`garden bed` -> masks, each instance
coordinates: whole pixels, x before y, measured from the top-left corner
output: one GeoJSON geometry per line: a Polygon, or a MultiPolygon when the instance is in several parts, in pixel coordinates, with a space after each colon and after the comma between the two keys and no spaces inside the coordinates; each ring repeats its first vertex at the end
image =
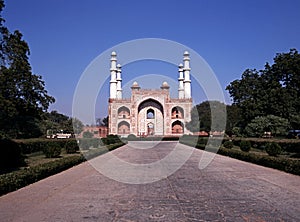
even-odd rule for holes
{"type": "Polygon", "coordinates": [[[9,192],[11,192],[38,181],[52,175],[56,174],[69,168],[79,164],[87,160],[98,156],[124,145],[124,143],[120,142],[118,143],[112,144],[84,151],[84,155],[79,152],[69,154],[64,150],[59,157],[53,158],[46,158],[43,152],[41,151],[25,155],[25,161],[27,165],[19,168],[19,169],[11,172],[0,175],[0,195],[3,195],[9,192]]]}
{"type": "MultiPolygon", "coordinates": [[[[225,139],[219,149],[216,147],[207,147],[206,151],[210,151],[214,152],[217,148],[218,150],[217,154],[227,156],[241,160],[268,167],[280,170],[297,175],[300,175],[300,159],[296,158],[299,151],[297,148],[299,144],[299,141],[290,141],[288,140],[280,141],[286,148],[283,150],[283,155],[273,156],[269,156],[261,147],[257,148],[251,148],[249,152],[241,151],[238,144],[241,144],[236,141],[233,141],[234,146],[231,148],[227,148],[223,147],[225,139]],[[287,152],[287,147],[289,150],[294,152],[287,152]]],[[[191,136],[185,136],[180,139],[180,143],[204,150],[208,141],[197,137],[191,136]]],[[[266,145],[267,143],[274,142],[273,140],[259,139],[260,140],[250,139],[241,139],[240,137],[239,142],[244,141],[251,141],[251,147],[253,143],[254,144],[266,145]]]]}

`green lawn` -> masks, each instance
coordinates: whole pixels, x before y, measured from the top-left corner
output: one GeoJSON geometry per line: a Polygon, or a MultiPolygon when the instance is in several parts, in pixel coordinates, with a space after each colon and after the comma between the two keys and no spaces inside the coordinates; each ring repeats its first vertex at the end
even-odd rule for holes
{"type": "Polygon", "coordinates": [[[31,167],[46,163],[58,160],[59,159],[71,156],[79,156],[82,154],[79,152],[72,154],[67,154],[65,150],[63,148],[60,157],[56,158],[46,158],[44,153],[42,151],[29,154],[25,155],[25,160],[26,166],[24,167],[31,167]]]}

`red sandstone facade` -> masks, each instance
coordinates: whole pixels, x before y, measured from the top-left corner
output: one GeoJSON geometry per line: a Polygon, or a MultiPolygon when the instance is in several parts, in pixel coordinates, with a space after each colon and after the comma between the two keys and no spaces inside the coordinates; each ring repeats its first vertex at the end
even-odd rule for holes
{"type": "Polygon", "coordinates": [[[159,89],[141,89],[137,82],[134,82],[131,88],[131,97],[126,99],[122,99],[121,76],[121,65],[116,65],[116,53],[113,51],[111,59],[111,79],[110,83],[109,116],[109,130],[108,134],[113,134],[125,137],[131,134],[138,136],[179,136],[185,134],[190,134],[190,132],[184,125],[191,120],[191,116],[192,103],[189,72],[189,54],[185,51],[184,58],[184,65],[180,64],[179,67],[179,85],[178,90],[179,94],[178,98],[170,98],[169,85],[164,81],[159,89]]]}

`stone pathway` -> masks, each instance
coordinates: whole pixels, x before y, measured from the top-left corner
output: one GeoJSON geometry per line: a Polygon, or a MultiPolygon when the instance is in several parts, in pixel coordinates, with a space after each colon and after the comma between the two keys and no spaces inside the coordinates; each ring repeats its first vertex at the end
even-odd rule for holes
{"type": "MultiPolygon", "coordinates": [[[[118,182],[101,174],[87,162],[9,194],[0,197],[0,221],[26,221],[30,222],[39,221],[146,221],[267,221],[300,221],[300,177],[275,170],[259,166],[222,156],[216,155],[213,161],[209,166],[201,171],[198,167],[203,151],[195,149],[188,161],[178,170],[173,174],[156,182],[145,184],[130,184],[118,182]]],[[[126,161],[137,164],[145,164],[157,161],[167,156],[174,148],[177,142],[162,142],[157,146],[150,148],[151,142],[135,142],[112,151],[114,155],[126,161]]],[[[107,161],[107,154],[91,160],[92,164],[107,161]]],[[[179,144],[179,148],[191,151],[189,147],[179,144]]],[[[123,171],[125,177],[134,176],[123,171]]],[[[138,178],[143,174],[137,174],[138,178]]]]}

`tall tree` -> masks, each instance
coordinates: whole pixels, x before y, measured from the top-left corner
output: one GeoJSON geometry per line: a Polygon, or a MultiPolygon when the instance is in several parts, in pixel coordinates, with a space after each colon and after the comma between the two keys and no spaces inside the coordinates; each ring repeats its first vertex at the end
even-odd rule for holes
{"type": "Polygon", "coordinates": [[[4,41],[6,34],[7,36],[8,30],[4,25],[4,21],[5,21],[2,17],[2,11],[5,5],[4,4],[4,0],[0,0],[0,66],[3,66],[4,64],[4,57],[5,57],[3,53],[4,41]]]}
{"type": "MultiPolygon", "coordinates": [[[[32,137],[39,136],[41,133],[37,123],[41,118],[42,114],[48,109],[49,105],[55,101],[54,97],[49,96],[45,88],[45,84],[41,76],[33,74],[28,60],[29,52],[29,46],[23,39],[21,33],[17,30],[12,33],[4,26],[3,21],[5,21],[1,18],[1,49],[0,86],[0,133],[10,137],[17,138],[32,137]]],[[[2,0],[0,3],[0,11],[5,6],[2,0]]]]}
{"type": "Polygon", "coordinates": [[[45,112],[43,115],[42,121],[40,121],[40,128],[44,134],[49,130],[50,130],[55,133],[61,130],[65,132],[77,134],[80,134],[82,131],[84,126],[82,122],[76,118],[72,118],[65,115],[57,112],[58,111],[53,111],[49,112],[45,112]]]}
{"type": "Polygon", "coordinates": [[[244,127],[257,116],[262,116],[273,115],[287,119],[293,127],[300,126],[299,118],[300,120],[300,102],[298,98],[300,97],[300,55],[296,49],[292,49],[287,53],[280,53],[275,56],[273,65],[266,63],[264,70],[259,71],[247,69],[242,75],[241,79],[232,82],[226,87],[233,100],[233,104],[240,108],[242,112],[242,126],[244,127]]]}
{"type": "Polygon", "coordinates": [[[236,80],[230,83],[230,85],[226,88],[233,99],[233,104],[240,108],[243,118],[245,126],[247,122],[251,121],[255,117],[263,114],[262,110],[264,106],[263,101],[264,95],[265,95],[261,77],[258,71],[254,69],[255,70],[246,69],[242,75],[241,80],[236,80]]]}
{"type": "Polygon", "coordinates": [[[109,116],[106,117],[102,119],[103,118],[97,118],[96,121],[96,126],[107,126],[108,128],[108,120],[109,116]]]}
{"type": "Polygon", "coordinates": [[[193,132],[206,131],[206,132],[213,131],[222,131],[226,130],[222,127],[226,125],[226,106],[225,104],[218,101],[205,101],[193,107],[191,113],[191,121],[186,124],[186,126],[189,130],[193,132]],[[214,125],[212,125],[212,118],[214,118],[214,125]]]}
{"type": "MultiPolygon", "coordinates": [[[[300,102],[298,98],[300,97],[300,55],[296,49],[292,49],[287,53],[278,53],[274,59],[274,64],[264,71],[263,77],[267,80],[266,82],[273,82],[273,92],[278,92],[274,96],[274,98],[270,97],[275,102],[274,107],[268,106],[274,108],[271,110],[272,114],[277,115],[290,120],[293,115],[299,115],[300,107],[300,102]]],[[[270,86],[269,88],[269,92],[271,92],[270,86]]]]}
{"type": "Polygon", "coordinates": [[[228,105],[226,106],[227,112],[227,118],[226,129],[226,133],[231,136],[233,133],[234,135],[233,129],[236,127],[240,128],[242,120],[241,115],[241,111],[239,107],[235,105],[228,105]]]}

